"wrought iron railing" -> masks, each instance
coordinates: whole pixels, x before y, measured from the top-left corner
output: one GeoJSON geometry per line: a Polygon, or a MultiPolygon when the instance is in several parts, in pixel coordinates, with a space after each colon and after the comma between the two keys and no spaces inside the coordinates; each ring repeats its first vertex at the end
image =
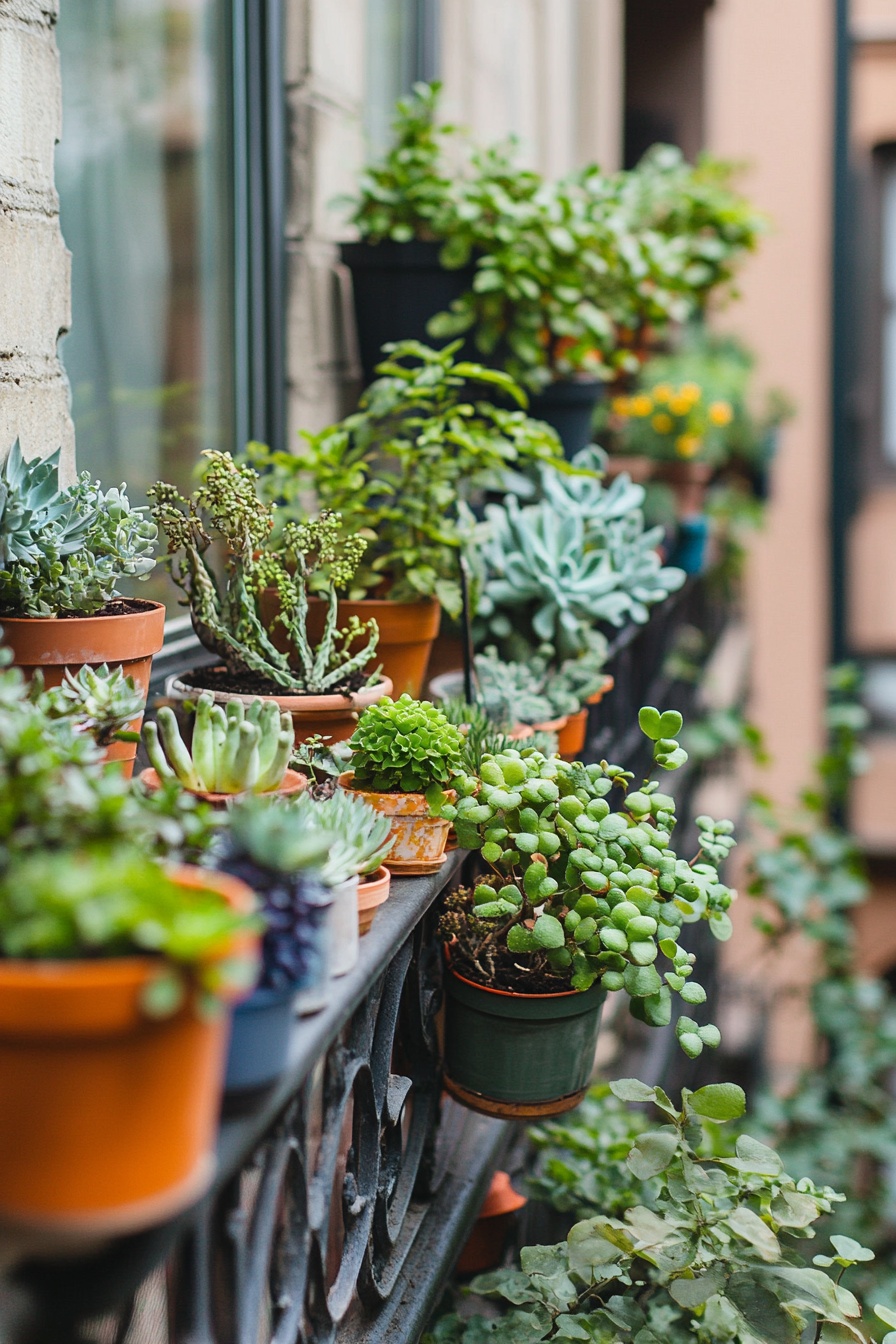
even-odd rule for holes
{"type": "MultiPolygon", "coordinates": [[[[328,1007],[296,1022],[288,1069],[274,1089],[221,1122],[216,1183],[199,1207],[160,1228],[51,1258],[49,1246],[23,1260],[12,1243],[6,1261],[16,1261],[0,1287],[0,1336],[17,1344],[69,1344],[78,1339],[120,1344],[330,1344],[340,1341],[417,1340],[436,1303],[496,1167],[514,1135],[514,1126],[467,1112],[442,1095],[438,1036],[442,971],[434,927],[439,893],[457,876],[463,856],[453,853],[438,876],[398,881],[362,943],[359,964],[333,986],[328,1007]]],[[[647,701],[687,709],[695,693],[686,658],[668,662],[688,628],[714,631],[702,584],[691,582],[654,614],[648,625],[624,631],[613,640],[610,669],[617,681],[613,694],[591,712],[589,755],[610,757],[635,770],[643,768],[636,710],[647,701]]]]}

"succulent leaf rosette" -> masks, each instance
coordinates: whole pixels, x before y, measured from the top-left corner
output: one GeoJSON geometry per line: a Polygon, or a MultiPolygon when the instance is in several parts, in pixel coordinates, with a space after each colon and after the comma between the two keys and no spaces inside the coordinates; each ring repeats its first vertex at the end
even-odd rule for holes
{"type": "Polygon", "coordinates": [[[464,740],[460,730],[432,703],[416,701],[405,692],[396,702],[387,696],[363,712],[351,741],[354,786],[374,792],[423,793],[432,806],[440,806],[445,800],[445,789],[454,786],[454,779],[461,771],[464,740]]]}
{"type": "MultiPolygon", "coordinates": [[[[734,845],[731,822],[698,817],[700,851],[689,863],[671,845],[676,820],[674,799],[650,779],[634,790],[632,773],[604,761],[586,766],[528,750],[509,750],[483,759],[478,778],[467,774],[455,782],[460,801],[442,808],[442,815],[453,820],[460,847],[479,850],[493,875],[449,898],[440,926],[443,938],[452,945],[452,965],[478,982],[527,992],[526,981],[585,990],[598,982],[605,990],[625,990],[634,1016],[653,1026],[671,1022],[673,991],[689,1006],[704,1003],[706,992],[692,977],[695,959],[679,942],[682,925],[705,919],[716,938],[726,940],[733,932],[728,910],[735,893],[721,881],[717,868],[734,845]]],[[[639,716],[641,729],[653,743],[654,760],[663,770],[676,770],[688,758],[676,739],[683,722],[679,713],[645,707],[639,716]]],[[[676,1031],[683,1050],[692,1058],[720,1041],[718,1029],[681,1016],[676,1031]]]]}

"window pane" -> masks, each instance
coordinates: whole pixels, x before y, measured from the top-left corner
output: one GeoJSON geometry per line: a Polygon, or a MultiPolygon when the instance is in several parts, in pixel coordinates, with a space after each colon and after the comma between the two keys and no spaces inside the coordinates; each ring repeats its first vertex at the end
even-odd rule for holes
{"type": "Polygon", "coordinates": [[[63,235],[72,253],[73,322],[60,350],[71,384],[78,464],[111,485],[126,478],[132,497],[141,500],[147,486],[161,476],[186,485],[202,448],[231,446],[233,370],[231,348],[230,186],[227,100],[222,94],[226,64],[219,14],[226,8],[213,0],[64,0],[58,26],[63,88],[63,136],[56,155],[63,235]]]}
{"type": "Polygon", "coordinates": [[[372,153],[380,153],[388,147],[391,139],[390,127],[396,100],[408,92],[421,74],[418,69],[418,0],[367,0],[367,56],[365,114],[366,130],[372,153]]]}

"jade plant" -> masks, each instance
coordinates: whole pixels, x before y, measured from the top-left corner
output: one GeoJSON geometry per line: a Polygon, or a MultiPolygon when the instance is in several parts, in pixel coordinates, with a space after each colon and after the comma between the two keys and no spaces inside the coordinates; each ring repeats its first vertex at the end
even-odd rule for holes
{"type": "Polygon", "coordinates": [[[455,776],[460,772],[463,744],[462,732],[432,703],[416,701],[406,692],[396,702],[387,696],[365,710],[351,739],[353,786],[371,792],[395,792],[424,794],[431,806],[440,806],[445,800],[445,789],[452,788],[455,776]]]}
{"type": "Polygon", "coordinates": [[[261,676],[274,693],[311,694],[343,692],[369,683],[367,669],[375,652],[378,635],[376,623],[351,619],[338,629],[337,591],[350,585],[366,543],[359,535],[343,535],[340,517],[326,512],[313,521],[290,520],[274,542],[274,508],[260,497],[257,473],[248,465],[237,465],[229,454],[209,450],[203,482],[188,500],[171,485],[160,482],[150,491],[155,519],[167,538],[171,575],[186,597],[195,631],[204,647],[218,655],[238,686],[261,676]],[[315,644],[308,634],[309,600],[317,595],[326,603],[323,633],[315,644]],[[273,592],[276,607],[268,622],[261,616],[261,599],[266,589],[273,592]],[[214,542],[218,544],[220,571],[217,577],[210,559],[214,542]],[[277,635],[281,634],[290,653],[278,646],[277,635]]]}
{"type": "MultiPolygon", "coordinates": [[[[654,1027],[671,1022],[673,991],[687,1006],[703,1004],[707,993],[692,976],[696,958],[680,942],[682,925],[705,919],[717,939],[729,939],[733,928],[727,911],[736,894],[719,879],[718,867],[734,845],[732,823],[698,816],[699,851],[691,862],[679,856],[671,841],[676,822],[674,800],[651,779],[635,790],[632,773],[604,761],[586,766],[523,748],[483,759],[478,778],[468,775],[456,780],[457,805],[444,804],[440,815],[454,821],[459,847],[479,850],[492,874],[449,897],[440,927],[443,940],[451,946],[452,967],[479,983],[527,993],[527,985],[586,990],[594,984],[629,995],[632,1015],[654,1027]]],[[[654,762],[664,770],[677,770],[688,758],[676,739],[683,722],[679,713],[645,707],[638,716],[643,733],[653,742],[654,762]]],[[[675,1029],[681,1047],[691,1058],[720,1043],[718,1028],[681,1015],[675,1029]]]]}
{"type": "MultiPolygon", "coordinates": [[[[469,1311],[440,1318],[427,1344],[531,1344],[548,1339],[587,1341],[594,1344],[789,1344],[810,1341],[864,1344],[868,1337],[857,1298],[839,1282],[845,1270],[872,1257],[868,1250],[850,1238],[834,1236],[832,1255],[818,1254],[808,1264],[795,1243],[816,1236],[815,1224],[845,1197],[806,1178],[794,1180],[774,1151],[744,1133],[730,1146],[720,1137],[714,1152],[706,1142],[705,1121],[714,1127],[739,1119],[745,1108],[744,1092],[734,1084],[711,1084],[692,1092],[683,1088],[680,1108],[662,1090],[628,1078],[609,1084],[615,1098],[658,1109],[661,1124],[632,1123],[625,1172],[613,1187],[599,1177],[581,1203],[599,1202],[593,1213],[572,1225],[565,1240],[555,1245],[523,1247],[519,1267],[480,1275],[471,1285],[472,1292],[493,1302],[487,1318],[469,1311]]],[[[555,1127],[552,1148],[563,1166],[566,1126],[555,1127]]],[[[605,1156],[602,1136],[595,1132],[590,1169],[605,1156]]],[[[590,1130],[582,1125],[575,1136],[576,1146],[587,1148],[590,1130]]],[[[896,1314],[877,1308],[878,1317],[887,1324],[896,1324],[896,1314]]]]}
{"type": "Polygon", "coordinates": [[[115,740],[132,740],[140,735],[127,732],[127,725],[144,712],[145,696],[132,677],[125,674],[122,667],[109,667],[106,663],[96,668],[86,663],[76,673],[66,668],[60,686],[44,689],[39,671],[32,681],[31,697],[49,719],[69,719],[79,730],[90,733],[98,744],[105,747],[115,740]]]}
{"type": "Polygon", "coordinates": [[[190,748],[183,741],[174,711],[168,706],[161,706],[156,721],[145,724],[143,737],[150,762],[161,780],[177,780],[187,789],[217,794],[262,793],[276,790],[282,782],[295,743],[291,715],[280,711],[275,701],[254,699],[247,708],[241,700],[229,700],[226,709],[215,703],[212,694],[205,692],[198,698],[190,748]]]}
{"type": "Polygon", "coordinates": [[[44,459],[25,460],[17,439],[0,468],[0,615],[23,617],[89,616],[100,612],[118,596],[121,581],[131,578],[145,579],[155,565],[154,553],[157,531],[144,509],[131,506],[123,486],[105,491],[84,472],[69,487],[59,484],[60,449],[44,459]]]}
{"type": "Polygon", "coordinates": [[[0,951],[5,958],[69,960],[145,955],[159,960],[161,972],[146,985],[141,1006],[150,1014],[163,1016],[177,1011],[191,982],[212,1002],[224,992],[251,988],[257,967],[253,956],[247,952],[222,958],[219,952],[237,932],[258,928],[256,919],[232,908],[218,891],[185,888],[123,837],[116,844],[84,849],[35,852],[14,867],[0,882],[0,951]]]}
{"type": "Polygon", "coordinates": [[[411,340],[388,346],[377,380],[364,394],[359,411],[317,434],[307,434],[298,453],[274,451],[261,444],[249,445],[249,461],[263,472],[260,487],[266,498],[277,503],[281,519],[303,516],[310,489],[320,508],[339,514],[345,537],[364,536],[369,546],[343,585],[349,599],[385,596],[400,602],[436,596],[449,614],[456,617],[462,609],[459,558],[472,533],[469,515],[459,506],[481,488],[500,486],[505,472],[531,462],[565,468],[560,441],[551,428],[525,414],[526,395],[506,374],[455,358],[459,342],[438,352],[411,340]]]}

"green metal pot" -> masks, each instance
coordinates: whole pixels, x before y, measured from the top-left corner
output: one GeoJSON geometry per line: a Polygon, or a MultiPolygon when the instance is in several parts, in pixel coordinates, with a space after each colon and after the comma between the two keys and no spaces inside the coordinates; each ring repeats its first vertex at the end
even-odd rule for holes
{"type": "Polygon", "coordinates": [[[525,1117],[558,1114],[577,1105],[589,1086],[605,993],[598,985],[586,991],[544,995],[526,995],[485,988],[463,978],[448,968],[446,975],[445,1054],[445,1087],[455,1098],[471,1108],[491,1115],[525,1117]]]}

